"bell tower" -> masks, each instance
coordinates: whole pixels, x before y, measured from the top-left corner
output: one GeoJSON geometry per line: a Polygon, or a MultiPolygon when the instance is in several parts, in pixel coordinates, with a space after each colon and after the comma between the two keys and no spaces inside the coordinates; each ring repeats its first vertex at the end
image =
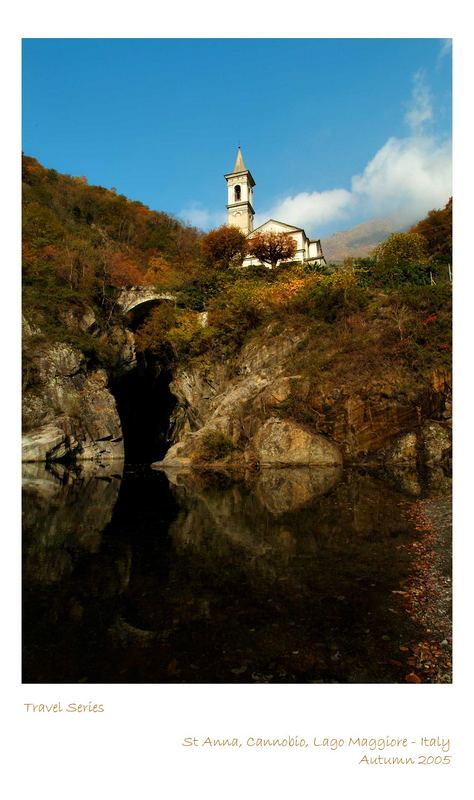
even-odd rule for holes
{"type": "Polygon", "coordinates": [[[227,208],[228,212],[227,225],[239,227],[246,236],[253,231],[253,225],[254,215],[252,190],[255,185],[253,178],[249,170],[245,166],[241,150],[239,145],[236,160],[233,172],[229,173],[224,176],[226,180],[228,189],[228,197],[227,208]]]}

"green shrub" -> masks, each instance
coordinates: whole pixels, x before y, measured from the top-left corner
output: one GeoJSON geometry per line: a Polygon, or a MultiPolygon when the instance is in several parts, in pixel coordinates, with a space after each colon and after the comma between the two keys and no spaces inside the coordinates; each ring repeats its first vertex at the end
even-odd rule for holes
{"type": "Polygon", "coordinates": [[[203,436],[200,446],[199,457],[205,461],[221,461],[229,457],[236,449],[235,445],[231,439],[219,431],[210,431],[203,436]]]}

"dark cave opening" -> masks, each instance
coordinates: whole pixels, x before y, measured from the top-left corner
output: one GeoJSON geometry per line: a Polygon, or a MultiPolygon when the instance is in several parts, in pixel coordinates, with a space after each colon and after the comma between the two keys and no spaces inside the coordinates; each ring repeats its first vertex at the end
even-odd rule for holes
{"type": "MultiPolygon", "coordinates": [[[[125,462],[137,464],[148,464],[162,459],[171,444],[168,438],[170,418],[176,403],[176,399],[169,387],[173,376],[173,358],[171,353],[164,353],[161,357],[147,351],[143,353],[137,352],[137,366],[112,380],[111,390],[115,398],[121,422],[124,440],[125,462]]],[[[153,305],[147,303],[140,306],[136,313],[129,315],[129,328],[134,332],[143,321],[153,305]]]]}
{"type": "Polygon", "coordinates": [[[165,368],[154,360],[138,353],[136,368],[114,382],[112,388],[121,422],[124,440],[125,460],[130,463],[144,464],[162,459],[170,444],[168,438],[169,420],[176,403],[176,399],[170,390],[169,386],[173,376],[170,368],[165,368]]]}

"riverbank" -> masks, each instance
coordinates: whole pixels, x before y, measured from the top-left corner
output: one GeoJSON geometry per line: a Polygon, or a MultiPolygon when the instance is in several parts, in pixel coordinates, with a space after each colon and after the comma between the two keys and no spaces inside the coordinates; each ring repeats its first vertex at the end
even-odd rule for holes
{"type": "Polygon", "coordinates": [[[404,546],[412,556],[412,569],[409,578],[400,582],[400,590],[396,593],[407,615],[425,631],[423,638],[400,645],[400,660],[407,665],[406,681],[416,683],[452,683],[452,575],[451,542],[452,520],[452,499],[449,495],[434,498],[422,499],[410,504],[407,513],[417,537],[404,546]]]}

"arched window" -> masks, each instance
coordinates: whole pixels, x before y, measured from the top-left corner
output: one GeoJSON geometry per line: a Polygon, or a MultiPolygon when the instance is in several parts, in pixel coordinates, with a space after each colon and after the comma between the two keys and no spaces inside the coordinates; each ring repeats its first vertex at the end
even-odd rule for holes
{"type": "Polygon", "coordinates": [[[236,185],[234,189],[234,201],[240,201],[241,197],[241,187],[240,185],[236,185]]]}

